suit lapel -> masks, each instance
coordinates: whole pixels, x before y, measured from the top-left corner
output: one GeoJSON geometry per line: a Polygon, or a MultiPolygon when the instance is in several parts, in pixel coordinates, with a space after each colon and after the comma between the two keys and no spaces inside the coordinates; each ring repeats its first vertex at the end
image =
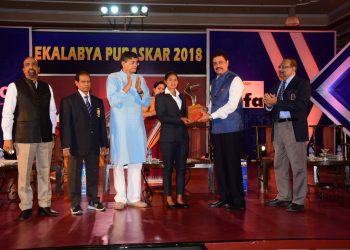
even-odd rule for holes
{"type": "Polygon", "coordinates": [[[296,76],[294,76],[284,91],[284,93],[286,93],[295,85],[296,81],[297,83],[296,76]]]}
{"type": "Polygon", "coordinates": [[[168,98],[173,105],[175,109],[176,108],[178,110],[180,110],[176,102],[172,96],[170,95],[172,94],[164,94],[168,96],[168,98]]]}

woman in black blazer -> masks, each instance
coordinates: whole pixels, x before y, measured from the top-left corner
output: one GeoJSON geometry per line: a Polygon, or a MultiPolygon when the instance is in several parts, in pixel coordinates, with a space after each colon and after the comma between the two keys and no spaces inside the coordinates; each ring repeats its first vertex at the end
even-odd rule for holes
{"type": "Polygon", "coordinates": [[[165,76],[165,81],[167,85],[165,92],[156,96],[156,102],[155,104],[157,116],[161,123],[160,142],[164,166],[163,177],[164,195],[166,196],[167,208],[187,208],[188,204],[184,201],[183,197],[185,182],[185,174],[186,162],[189,148],[188,144],[189,138],[186,125],[191,122],[187,117],[187,110],[185,96],[177,91],[178,81],[178,75],[174,72],[168,72],[165,76]],[[176,204],[173,200],[171,191],[172,187],[172,172],[174,164],[176,167],[176,204]]]}

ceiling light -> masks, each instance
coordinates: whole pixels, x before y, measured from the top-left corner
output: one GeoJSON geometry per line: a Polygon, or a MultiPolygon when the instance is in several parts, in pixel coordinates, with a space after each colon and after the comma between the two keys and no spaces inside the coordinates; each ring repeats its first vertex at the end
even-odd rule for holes
{"type": "Polygon", "coordinates": [[[141,14],[146,15],[148,14],[148,7],[146,6],[142,6],[141,9],[141,14]]]}
{"type": "Polygon", "coordinates": [[[139,7],[135,6],[132,6],[130,10],[131,10],[131,14],[134,15],[138,14],[139,10],[139,7]]]}
{"type": "Polygon", "coordinates": [[[119,11],[119,10],[118,6],[111,6],[110,8],[110,12],[113,14],[117,14],[119,11]]]}
{"type": "Polygon", "coordinates": [[[285,22],[285,26],[291,27],[295,27],[300,25],[300,22],[298,16],[296,16],[295,12],[295,8],[293,7],[291,8],[289,8],[289,13],[287,18],[285,22]]]}
{"type": "Polygon", "coordinates": [[[102,6],[100,10],[103,15],[107,14],[108,12],[108,8],[106,6],[102,6]]]}

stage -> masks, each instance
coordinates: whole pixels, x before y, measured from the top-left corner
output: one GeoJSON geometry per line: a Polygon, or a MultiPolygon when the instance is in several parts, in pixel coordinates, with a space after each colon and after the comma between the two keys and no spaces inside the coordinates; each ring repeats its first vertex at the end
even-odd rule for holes
{"type": "Polygon", "coordinates": [[[246,211],[230,212],[223,208],[209,208],[207,204],[217,197],[208,192],[207,169],[194,169],[187,190],[190,208],[173,210],[166,207],[160,190],[156,189],[151,207],[142,209],[128,207],[122,211],[114,211],[114,190],[113,183],[109,194],[102,194],[102,177],[100,191],[103,203],[107,208],[106,212],[87,211],[86,198],[82,204],[84,211],[83,216],[71,216],[66,186],[64,192],[60,194],[53,192],[53,200],[52,207],[62,213],[57,217],[39,217],[35,205],[32,218],[22,222],[17,220],[20,210],[16,204],[6,202],[6,196],[1,195],[0,220],[0,249],[37,248],[65,248],[76,249],[88,247],[92,249],[123,249],[127,248],[144,249],[155,247],[159,249],[350,249],[350,191],[340,187],[336,192],[326,190],[323,201],[315,192],[315,188],[311,186],[305,206],[305,212],[299,213],[289,213],[282,207],[268,207],[264,205],[267,200],[273,198],[276,192],[274,185],[273,171],[270,171],[269,193],[259,193],[256,170],[253,166],[248,171],[249,175],[248,190],[246,197],[246,211]]]}

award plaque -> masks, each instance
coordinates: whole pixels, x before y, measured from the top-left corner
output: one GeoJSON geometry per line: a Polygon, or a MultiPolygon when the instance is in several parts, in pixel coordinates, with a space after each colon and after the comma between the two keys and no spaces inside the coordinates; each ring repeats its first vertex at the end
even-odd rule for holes
{"type": "Polygon", "coordinates": [[[196,95],[194,95],[192,89],[200,85],[199,84],[193,85],[192,85],[189,83],[188,83],[184,91],[184,93],[190,96],[192,104],[190,105],[192,106],[188,106],[188,119],[195,121],[199,120],[203,115],[203,106],[199,104],[196,104],[196,95]]]}

